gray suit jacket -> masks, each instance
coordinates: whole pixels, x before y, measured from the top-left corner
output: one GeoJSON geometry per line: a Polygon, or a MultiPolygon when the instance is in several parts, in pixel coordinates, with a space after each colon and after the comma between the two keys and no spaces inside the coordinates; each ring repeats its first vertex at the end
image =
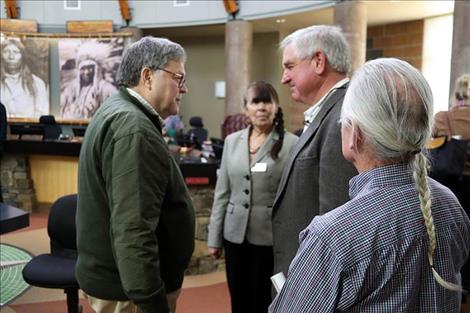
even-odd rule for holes
{"type": "Polygon", "coordinates": [[[299,245],[299,233],[306,228],[314,217],[329,211],[341,205],[349,200],[349,180],[358,173],[353,166],[345,160],[342,154],[339,119],[343,100],[347,88],[347,84],[331,93],[323,104],[318,114],[308,128],[301,136],[291,153],[284,169],[273,208],[274,273],[282,272],[287,275],[289,265],[296,253],[299,245]]]}
{"type": "Polygon", "coordinates": [[[249,128],[245,129],[229,135],[225,140],[220,172],[216,186],[212,211],[209,228],[208,247],[222,247],[223,238],[231,242],[241,244],[246,238],[248,242],[257,245],[272,246],[272,205],[284,166],[290,151],[299,138],[294,135],[286,132],[284,138],[282,149],[279,154],[279,158],[275,161],[270,157],[270,150],[274,142],[278,138],[278,134],[274,132],[270,134],[250,163],[248,150],[249,128]],[[257,171],[249,170],[257,163],[266,165],[266,171],[257,171]]]}

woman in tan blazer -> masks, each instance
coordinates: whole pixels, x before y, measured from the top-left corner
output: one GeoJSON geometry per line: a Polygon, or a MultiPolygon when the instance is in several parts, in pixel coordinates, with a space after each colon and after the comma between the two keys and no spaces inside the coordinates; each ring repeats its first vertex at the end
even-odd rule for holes
{"type": "MultiPolygon", "coordinates": [[[[464,140],[470,140],[470,74],[464,74],[457,79],[455,86],[454,96],[450,110],[438,112],[435,116],[435,121],[433,133],[433,137],[446,136],[457,136],[464,140]]],[[[470,218],[470,144],[467,150],[467,158],[463,178],[460,180],[445,182],[445,185],[452,190],[459,200],[466,213],[470,218]]],[[[470,290],[470,263],[467,261],[462,270],[462,284],[464,289],[470,290]]],[[[463,296],[463,303],[465,300],[465,296],[463,296]]]]}
{"type": "Polygon", "coordinates": [[[231,297],[232,313],[266,312],[271,301],[271,288],[270,279],[273,269],[272,232],[272,206],[284,165],[288,155],[298,138],[294,135],[285,131],[281,108],[278,105],[278,96],[272,84],[260,81],[250,84],[244,98],[244,109],[251,122],[250,126],[245,129],[229,135],[225,140],[220,172],[217,182],[209,228],[208,246],[210,254],[216,258],[220,258],[224,247],[225,253],[227,278],[231,297]]]}

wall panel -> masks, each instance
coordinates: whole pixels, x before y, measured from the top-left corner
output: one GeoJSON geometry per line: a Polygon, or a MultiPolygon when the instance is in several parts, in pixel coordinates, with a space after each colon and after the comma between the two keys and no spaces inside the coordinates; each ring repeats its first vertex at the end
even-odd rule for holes
{"type": "Polygon", "coordinates": [[[37,200],[40,203],[51,203],[61,196],[74,193],[77,193],[78,161],[77,157],[54,156],[44,155],[31,155],[29,159],[30,163],[31,176],[36,190],[37,200]]]}

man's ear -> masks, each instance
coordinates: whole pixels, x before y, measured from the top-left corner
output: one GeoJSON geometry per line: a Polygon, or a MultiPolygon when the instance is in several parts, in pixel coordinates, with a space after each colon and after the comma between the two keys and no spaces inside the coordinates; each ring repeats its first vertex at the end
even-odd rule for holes
{"type": "Polygon", "coordinates": [[[352,129],[353,140],[351,141],[352,149],[357,153],[361,152],[364,148],[364,135],[360,128],[356,125],[358,124],[353,124],[353,131],[352,129]]]}
{"type": "Polygon", "coordinates": [[[327,58],[325,54],[321,51],[317,51],[313,56],[312,61],[312,63],[315,69],[315,72],[320,75],[324,73],[326,69],[327,62],[327,58]]]}
{"type": "Polygon", "coordinates": [[[151,84],[153,77],[152,77],[153,72],[150,68],[144,67],[141,71],[141,79],[143,83],[144,86],[148,88],[151,88],[151,84]]]}

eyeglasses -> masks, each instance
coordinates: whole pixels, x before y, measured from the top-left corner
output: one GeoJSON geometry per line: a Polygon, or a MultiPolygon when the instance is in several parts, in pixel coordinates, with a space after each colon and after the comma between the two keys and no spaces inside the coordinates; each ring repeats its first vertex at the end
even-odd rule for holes
{"type": "Polygon", "coordinates": [[[176,72],[169,71],[165,69],[157,67],[158,70],[161,70],[165,72],[173,75],[173,79],[175,79],[178,83],[178,88],[182,88],[186,82],[185,75],[178,73],[174,73],[176,72]]]}

